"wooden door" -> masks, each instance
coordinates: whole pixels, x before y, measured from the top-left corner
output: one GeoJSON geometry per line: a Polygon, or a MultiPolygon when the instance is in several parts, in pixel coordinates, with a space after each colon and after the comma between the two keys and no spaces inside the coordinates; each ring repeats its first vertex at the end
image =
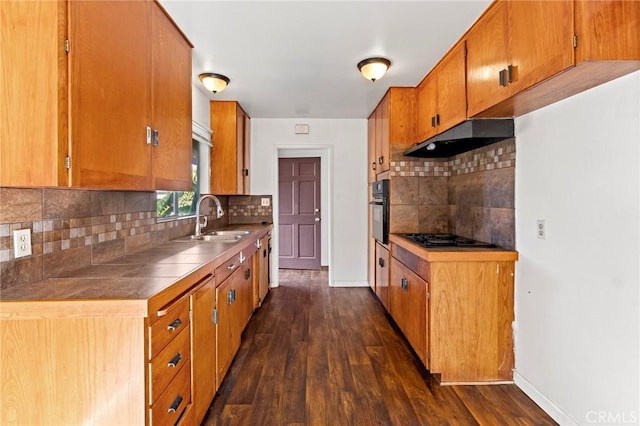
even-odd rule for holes
{"type": "Polygon", "coordinates": [[[427,283],[421,278],[397,260],[391,257],[390,280],[390,312],[395,321],[421,360],[426,363],[427,321],[427,283]]]}
{"type": "Polygon", "coordinates": [[[259,305],[262,304],[268,292],[269,288],[269,270],[268,272],[269,264],[268,260],[269,252],[269,236],[265,235],[261,240],[261,247],[257,255],[259,267],[258,276],[258,297],[259,305]]]}
{"type": "Polygon", "coordinates": [[[417,89],[417,135],[416,142],[421,142],[433,136],[437,133],[436,115],[437,113],[437,83],[436,72],[431,72],[420,84],[417,89]]]}
{"type": "Polygon", "coordinates": [[[437,119],[438,133],[446,130],[460,123],[465,120],[467,115],[466,106],[466,72],[465,49],[465,43],[461,42],[454,47],[441,62],[437,69],[436,73],[438,82],[437,87],[438,92],[437,99],[437,119]]]}
{"type": "Polygon", "coordinates": [[[321,243],[320,222],[321,218],[320,199],[320,158],[279,158],[279,260],[281,268],[300,269],[320,269],[321,257],[321,243]]]}
{"type": "Polygon", "coordinates": [[[210,122],[213,133],[211,155],[211,176],[210,189],[213,194],[240,194],[238,187],[242,185],[241,174],[242,167],[239,163],[239,142],[241,147],[244,142],[238,139],[237,133],[238,129],[238,107],[236,101],[210,101],[210,122]]]}
{"type": "Polygon", "coordinates": [[[493,4],[469,32],[466,39],[467,49],[467,86],[468,116],[471,117],[507,98],[510,92],[504,86],[500,85],[499,73],[507,67],[507,6],[505,1],[498,1],[493,4]]]}
{"type": "Polygon", "coordinates": [[[574,3],[570,1],[551,1],[538,0],[534,1],[508,1],[508,14],[509,50],[508,66],[512,68],[509,89],[511,94],[517,93],[530,87],[549,77],[554,75],[574,65],[573,32],[574,34],[573,15],[574,3]]]}
{"type": "Polygon", "coordinates": [[[245,119],[245,114],[238,104],[236,104],[236,155],[237,159],[236,164],[236,179],[237,183],[236,194],[246,194],[245,185],[245,165],[244,161],[245,141],[245,132],[246,128],[245,119]]]}
{"type": "Polygon", "coordinates": [[[1,5],[2,23],[0,27],[0,37],[2,44],[0,51],[0,63],[6,64],[0,73],[0,171],[0,186],[68,186],[67,172],[64,166],[64,156],[68,153],[67,124],[67,60],[63,49],[66,32],[66,2],[49,2],[3,1],[1,5]]]}
{"type": "Polygon", "coordinates": [[[242,272],[242,268],[237,268],[224,282],[217,287],[216,292],[217,326],[216,324],[216,389],[219,388],[240,345],[240,332],[237,331],[238,315],[237,303],[235,304],[237,289],[243,278],[242,272]]]}
{"type": "Polygon", "coordinates": [[[368,163],[367,167],[368,171],[368,183],[373,183],[376,179],[376,166],[377,162],[376,153],[376,125],[375,110],[371,115],[368,120],[368,163]]]}
{"type": "Polygon", "coordinates": [[[215,282],[212,278],[191,295],[191,309],[192,313],[191,330],[191,364],[193,373],[192,396],[196,418],[198,424],[202,421],[214,396],[216,389],[216,326],[213,322],[213,312],[216,300],[216,293],[215,282]]]}
{"type": "Polygon", "coordinates": [[[576,32],[578,39],[578,46],[576,50],[576,63],[587,61],[622,60],[638,60],[640,56],[640,37],[637,32],[640,27],[640,1],[604,1],[578,0],[575,2],[576,32]]]}
{"type": "Polygon", "coordinates": [[[158,145],[152,147],[152,163],[153,189],[177,191],[192,191],[192,136],[191,47],[157,3],[151,3],[152,64],[151,71],[152,88],[151,127],[158,131],[158,145]]]}
{"type": "Polygon", "coordinates": [[[69,5],[69,33],[71,49],[69,55],[71,80],[71,178],[73,186],[137,190],[151,190],[150,175],[151,154],[147,139],[147,127],[150,123],[150,26],[149,22],[150,2],[129,2],[107,1],[92,2],[72,1],[69,5]]]}
{"type": "Polygon", "coordinates": [[[390,96],[388,93],[379,104],[379,114],[376,119],[380,121],[380,128],[379,139],[376,139],[377,152],[378,160],[377,173],[381,173],[389,170],[390,166],[390,126],[390,96]]]}
{"type": "Polygon", "coordinates": [[[375,254],[375,269],[376,267],[375,274],[376,280],[375,291],[380,301],[387,311],[389,310],[389,278],[390,272],[389,270],[390,266],[389,261],[390,259],[389,250],[379,243],[376,243],[375,254]]]}

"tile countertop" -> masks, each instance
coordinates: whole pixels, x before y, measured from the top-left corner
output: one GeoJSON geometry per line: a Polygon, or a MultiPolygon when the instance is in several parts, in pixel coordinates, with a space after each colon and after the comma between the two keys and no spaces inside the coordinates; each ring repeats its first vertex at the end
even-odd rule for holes
{"type": "Polygon", "coordinates": [[[273,228],[273,224],[235,225],[224,229],[246,230],[252,233],[235,244],[215,242],[171,240],[153,248],[118,258],[102,264],[92,265],[61,277],[47,279],[0,292],[0,319],[26,319],[62,317],[113,316],[145,316],[185,293],[196,283],[211,276],[216,268],[230,259],[241,250],[245,250],[273,228]]]}
{"type": "Polygon", "coordinates": [[[445,262],[468,261],[514,261],[518,260],[518,252],[514,250],[509,250],[498,247],[494,248],[462,247],[442,247],[426,248],[395,234],[389,234],[390,243],[397,245],[422,258],[430,262],[445,262]]]}

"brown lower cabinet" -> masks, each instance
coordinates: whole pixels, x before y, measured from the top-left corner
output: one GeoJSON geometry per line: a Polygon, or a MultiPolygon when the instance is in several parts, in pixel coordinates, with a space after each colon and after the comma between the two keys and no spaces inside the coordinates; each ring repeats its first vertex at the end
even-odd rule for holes
{"type": "MultiPolygon", "coordinates": [[[[131,299],[98,298],[83,300],[65,298],[53,300],[47,296],[0,301],[0,376],[3,382],[0,397],[0,423],[4,425],[90,424],[101,425],[189,425],[200,424],[240,345],[241,335],[253,312],[254,258],[257,248],[251,244],[214,270],[204,266],[158,292],[157,285],[166,286],[166,279],[132,278],[139,285],[131,299]],[[153,294],[147,300],[136,295],[147,292],[153,294]]],[[[94,292],[93,279],[72,279],[65,283],[73,290],[89,285],[94,292]]],[[[41,289],[42,294],[48,294],[48,288],[41,289]]]]}
{"type": "Polygon", "coordinates": [[[514,260],[494,260],[500,257],[489,253],[486,260],[458,260],[459,256],[455,253],[443,255],[438,261],[429,261],[392,242],[389,294],[389,312],[424,365],[444,383],[468,383],[512,381],[514,364],[512,325],[514,318],[514,260]]]}
{"type": "Polygon", "coordinates": [[[389,311],[389,274],[390,266],[389,262],[390,258],[388,248],[379,243],[375,243],[375,286],[374,291],[384,307],[389,311]]]}

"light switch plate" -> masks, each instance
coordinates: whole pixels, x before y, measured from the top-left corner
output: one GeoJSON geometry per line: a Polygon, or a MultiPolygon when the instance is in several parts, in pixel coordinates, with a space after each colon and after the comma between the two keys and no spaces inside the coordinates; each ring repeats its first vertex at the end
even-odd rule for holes
{"type": "Polygon", "coordinates": [[[261,198],[261,206],[267,207],[270,206],[270,199],[268,198],[261,198]]]}
{"type": "Polygon", "coordinates": [[[32,254],[31,233],[31,229],[22,229],[14,231],[13,237],[14,249],[14,257],[17,258],[28,256],[32,254]]]}

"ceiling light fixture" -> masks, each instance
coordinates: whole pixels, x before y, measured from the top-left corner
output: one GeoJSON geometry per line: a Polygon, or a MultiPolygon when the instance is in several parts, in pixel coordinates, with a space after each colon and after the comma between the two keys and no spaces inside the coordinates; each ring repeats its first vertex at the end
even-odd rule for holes
{"type": "Polygon", "coordinates": [[[230,82],[229,78],[223,75],[214,73],[203,73],[198,76],[200,80],[207,89],[215,94],[225,89],[230,82]]]}
{"type": "Polygon", "coordinates": [[[374,82],[380,78],[385,74],[391,63],[388,59],[379,57],[378,57],[361,60],[356,66],[365,78],[374,82]]]}

